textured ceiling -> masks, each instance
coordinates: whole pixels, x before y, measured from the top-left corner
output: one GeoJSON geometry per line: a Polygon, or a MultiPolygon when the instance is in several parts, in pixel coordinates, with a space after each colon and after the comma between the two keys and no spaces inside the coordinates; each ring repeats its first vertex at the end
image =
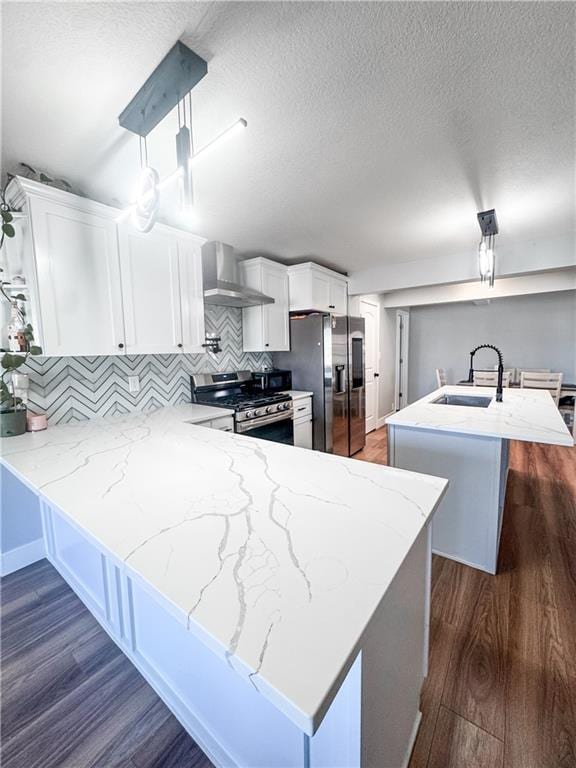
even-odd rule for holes
{"type": "MultiPolygon", "coordinates": [[[[509,2],[300,3],[23,3],[13,2],[3,5],[3,169],[13,170],[20,159],[63,177],[102,202],[131,200],[138,164],[138,140],[117,126],[117,116],[178,37],[209,61],[209,73],[193,92],[195,142],[198,147],[241,115],[248,119],[248,130],[196,163],[195,186],[200,234],[232,243],[242,251],[265,252],[289,259],[312,256],[351,272],[378,264],[438,257],[472,250],[479,235],[475,211],[496,206],[503,238],[543,238],[573,226],[574,208],[575,129],[574,4],[509,2]]],[[[175,117],[171,114],[149,138],[149,159],[163,176],[174,168],[175,117]]],[[[164,216],[180,221],[174,205],[165,205],[164,216]]]]}

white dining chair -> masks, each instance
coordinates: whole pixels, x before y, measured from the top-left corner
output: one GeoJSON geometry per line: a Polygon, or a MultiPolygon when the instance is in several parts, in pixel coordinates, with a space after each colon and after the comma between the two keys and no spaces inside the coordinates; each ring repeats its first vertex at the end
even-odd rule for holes
{"type": "Polygon", "coordinates": [[[560,394],[562,386],[563,374],[559,373],[532,371],[526,371],[522,370],[520,376],[520,388],[543,389],[548,390],[552,396],[556,405],[559,405],[560,394]]]}
{"type": "Polygon", "coordinates": [[[438,388],[446,385],[447,383],[446,371],[442,368],[435,368],[437,383],[438,388]]]}
{"type": "MultiPolygon", "coordinates": [[[[496,371],[474,371],[474,385],[478,386],[497,387],[498,375],[496,371]]],[[[510,387],[511,371],[505,371],[504,370],[502,380],[503,387],[510,387]]]]}

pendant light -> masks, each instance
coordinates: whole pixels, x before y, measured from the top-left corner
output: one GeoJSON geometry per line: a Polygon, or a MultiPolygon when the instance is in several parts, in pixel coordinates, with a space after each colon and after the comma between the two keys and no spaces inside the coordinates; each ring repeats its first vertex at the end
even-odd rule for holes
{"type": "Polygon", "coordinates": [[[481,231],[481,239],[478,250],[478,264],[481,282],[493,288],[495,276],[495,235],[498,234],[498,226],[496,217],[495,208],[487,211],[479,212],[477,216],[481,231]]]}

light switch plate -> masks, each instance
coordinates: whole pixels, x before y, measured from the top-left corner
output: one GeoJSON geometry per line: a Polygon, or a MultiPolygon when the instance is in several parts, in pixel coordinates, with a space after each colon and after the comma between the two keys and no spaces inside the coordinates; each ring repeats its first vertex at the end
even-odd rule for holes
{"type": "Polygon", "coordinates": [[[129,393],[136,393],[140,391],[140,384],[138,376],[129,376],[128,379],[129,393]]]}

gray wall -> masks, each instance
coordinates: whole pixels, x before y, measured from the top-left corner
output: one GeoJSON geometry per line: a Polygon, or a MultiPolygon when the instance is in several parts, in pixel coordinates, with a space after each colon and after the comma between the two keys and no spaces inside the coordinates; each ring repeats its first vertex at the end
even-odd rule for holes
{"type": "MultiPolygon", "coordinates": [[[[470,350],[481,343],[493,343],[503,351],[505,367],[547,368],[563,372],[565,381],[576,382],[576,291],[496,299],[489,304],[467,303],[418,307],[410,309],[409,390],[409,398],[411,402],[436,388],[435,367],[446,368],[449,384],[467,376],[470,350]]],[[[475,367],[489,368],[497,362],[493,352],[481,350],[475,357],[475,367]]]]}

